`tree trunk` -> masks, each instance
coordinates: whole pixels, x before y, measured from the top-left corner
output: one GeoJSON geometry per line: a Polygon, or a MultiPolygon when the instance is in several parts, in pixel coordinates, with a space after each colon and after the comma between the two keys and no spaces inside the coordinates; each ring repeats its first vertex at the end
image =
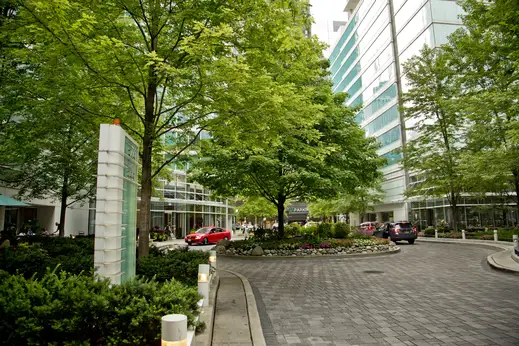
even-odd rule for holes
{"type": "MultiPolygon", "coordinates": [[[[142,257],[148,255],[149,251],[149,233],[151,226],[151,208],[152,186],[152,153],[155,131],[155,106],[157,90],[157,77],[153,65],[148,70],[148,85],[145,100],[144,133],[143,139],[142,158],[141,187],[139,219],[139,242],[138,257],[142,257]]],[[[151,43],[151,52],[156,51],[158,43],[158,36],[153,34],[154,38],[151,43]]],[[[156,31],[156,24],[153,19],[152,30],[154,34],[156,31]]]]}
{"type": "Polygon", "coordinates": [[[139,215],[139,242],[138,257],[142,257],[148,255],[149,249],[149,233],[151,226],[151,208],[152,186],[152,152],[153,142],[150,135],[145,135],[143,140],[142,157],[141,188],[139,215]]]}
{"type": "Polygon", "coordinates": [[[453,218],[453,228],[454,232],[457,232],[458,230],[459,214],[459,209],[457,205],[457,199],[454,193],[451,193],[451,207],[453,218]]]}
{"type": "Polygon", "coordinates": [[[286,200],[285,196],[281,195],[278,195],[278,202],[277,206],[278,214],[278,235],[280,239],[284,239],[284,220],[285,204],[286,200]]]}
{"type": "Polygon", "coordinates": [[[518,169],[514,169],[513,171],[514,179],[514,184],[516,195],[516,215],[515,224],[512,226],[518,226],[519,224],[519,171],[518,169]]]}
{"type": "Polygon", "coordinates": [[[65,172],[62,186],[61,197],[60,216],[59,227],[58,225],[59,233],[59,237],[64,237],[65,233],[65,227],[66,213],[67,206],[68,192],[68,179],[69,181],[68,173],[65,172]]]}

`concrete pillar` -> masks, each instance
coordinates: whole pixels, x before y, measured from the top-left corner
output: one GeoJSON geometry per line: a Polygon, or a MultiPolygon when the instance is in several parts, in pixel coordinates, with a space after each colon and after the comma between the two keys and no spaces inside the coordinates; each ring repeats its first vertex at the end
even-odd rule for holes
{"type": "Polygon", "coordinates": [[[466,238],[465,230],[462,230],[462,239],[465,240],[466,238]]]}
{"type": "Polygon", "coordinates": [[[519,256],[519,235],[513,235],[513,239],[514,247],[515,254],[519,256]]]}
{"type": "Polygon", "coordinates": [[[187,345],[187,316],[179,314],[171,314],[162,317],[161,322],[161,345],[168,346],[174,346],[187,345]]]}
{"type": "Polygon", "coordinates": [[[435,229],[435,238],[438,239],[438,231],[439,230],[435,229]]]}
{"type": "Polygon", "coordinates": [[[376,215],[376,222],[380,222],[381,223],[385,221],[390,221],[388,220],[383,220],[382,217],[382,212],[377,212],[376,215]]]}
{"type": "Polygon", "coordinates": [[[498,231],[496,230],[494,230],[494,241],[496,241],[497,243],[498,239],[498,231]]]}
{"type": "Polygon", "coordinates": [[[226,199],[225,204],[225,224],[224,226],[226,230],[230,230],[229,224],[229,220],[228,205],[228,199],[226,199]]]}

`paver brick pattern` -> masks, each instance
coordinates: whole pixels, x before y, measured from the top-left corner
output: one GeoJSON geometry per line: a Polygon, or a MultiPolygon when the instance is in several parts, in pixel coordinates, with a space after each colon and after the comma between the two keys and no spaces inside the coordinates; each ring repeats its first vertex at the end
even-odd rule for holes
{"type": "Polygon", "coordinates": [[[230,258],[219,258],[219,267],[239,272],[249,279],[253,287],[267,345],[449,345],[519,345],[519,276],[490,270],[484,259],[495,250],[481,247],[445,244],[428,244],[421,243],[413,245],[402,244],[400,254],[377,257],[339,259],[325,258],[298,260],[249,260],[230,258]]]}

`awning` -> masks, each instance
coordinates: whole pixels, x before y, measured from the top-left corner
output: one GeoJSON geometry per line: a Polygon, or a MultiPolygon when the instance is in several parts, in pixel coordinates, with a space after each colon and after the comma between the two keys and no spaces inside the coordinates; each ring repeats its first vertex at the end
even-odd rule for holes
{"type": "Polygon", "coordinates": [[[19,206],[17,207],[29,206],[29,205],[25,203],[4,195],[0,195],[0,206],[19,206]]]}

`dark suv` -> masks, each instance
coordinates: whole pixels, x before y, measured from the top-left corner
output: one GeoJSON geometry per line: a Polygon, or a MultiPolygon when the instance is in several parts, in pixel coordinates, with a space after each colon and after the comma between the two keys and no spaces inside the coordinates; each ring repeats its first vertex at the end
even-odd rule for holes
{"type": "Polygon", "coordinates": [[[393,223],[385,223],[381,228],[377,229],[374,233],[375,236],[381,238],[390,238],[394,242],[402,240],[405,240],[409,242],[409,244],[414,244],[415,240],[417,237],[417,230],[412,227],[411,223],[404,221],[401,221],[393,223]]]}

